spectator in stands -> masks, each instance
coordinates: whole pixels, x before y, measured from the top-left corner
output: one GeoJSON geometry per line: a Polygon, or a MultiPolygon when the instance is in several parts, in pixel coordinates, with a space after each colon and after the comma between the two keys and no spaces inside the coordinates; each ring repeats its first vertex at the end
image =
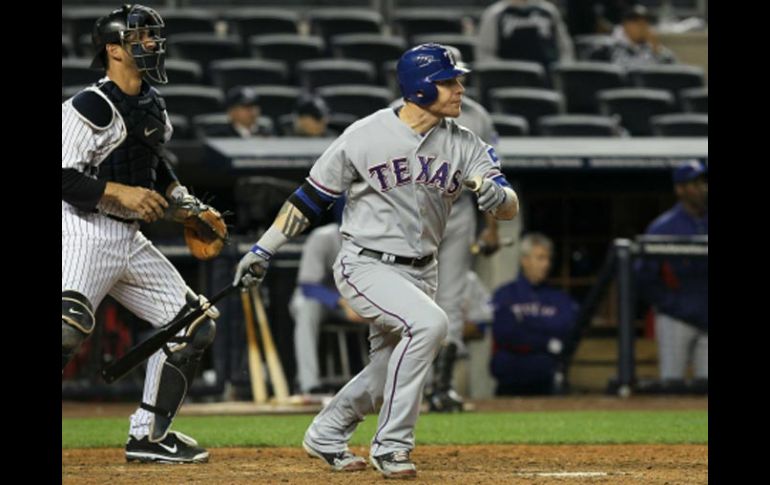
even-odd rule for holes
{"type": "MultiPolygon", "coordinates": [[[[655,314],[655,328],[661,381],[665,388],[680,389],[685,383],[685,377],[688,364],[692,361],[696,388],[707,389],[708,373],[708,260],[702,257],[672,256],[664,258],[646,258],[637,262],[640,296],[653,306],[655,314]]],[[[647,229],[646,234],[687,236],[708,235],[708,187],[706,179],[707,169],[698,160],[692,160],[674,168],[673,181],[678,203],[653,221],[647,229]]]]}
{"type": "Polygon", "coordinates": [[[270,136],[272,133],[259,123],[261,113],[258,96],[251,87],[236,86],[227,91],[225,103],[230,124],[213,125],[206,128],[206,135],[210,137],[229,137],[248,138],[270,136]]]}
{"type": "Polygon", "coordinates": [[[651,18],[646,8],[641,5],[635,5],[624,12],[621,24],[616,26],[611,34],[615,42],[610,48],[609,55],[591,54],[591,58],[608,58],[612,62],[620,65],[625,68],[629,68],[660,64],[669,64],[677,62],[674,54],[660,43],[655,29],[651,25],[651,18]]]}
{"type": "Polygon", "coordinates": [[[476,59],[480,60],[494,58],[539,62],[548,70],[551,63],[558,61],[566,61],[574,59],[574,47],[566,26],[557,7],[547,0],[500,0],[484,10],[480,21],[478,45],[476,59]]]}
{"type": "Polygon", "coordinates": [[[286,136],[309,137],[336,137],[338,134],[329,129],[328,125],[330,112],[323,99],[317,96],[309,95],[303,95],[298,101],[293,112],[293,122],[287,133],[285,133],[286,136]]]}
{"type": "Polygon", "coordinates": [[[578,306],[567,294],[544,283],[550,271],[553,249],[553,242],[543,234],[531,233],[521,239],[521,273],[517,279],[498,288],[493,295],[494,318],[493,323],[493,351],[490,370],[498,383],[496,394],[503,395],[550,394],[560,392],[564,382],[562,355],[565,342],[576,322],[578,306]]]}

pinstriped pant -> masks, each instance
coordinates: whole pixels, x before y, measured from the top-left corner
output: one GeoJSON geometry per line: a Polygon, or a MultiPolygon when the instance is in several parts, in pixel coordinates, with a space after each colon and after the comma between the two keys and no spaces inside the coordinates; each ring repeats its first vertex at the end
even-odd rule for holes
{"type": "MultiPolygon", "coordinates": [[[[84,214],[65,207],[63,202],[62,219],[62,291],[73,290],[84,294],[96,309],[106,295],[110,295],[136,315],[156,327],[162,326],[172,320],[185,304],[186,284],[177,270],[139,230],[139,223],[130,224],[113,220],[99,214],[84,214]]],[[[167,356],[161,350],[149,358],[144,389],[143,402],[155,405],[161,372],[167,356]]],[[[138,438],[147,435],[154,415],[142,409],[138,409],[131,417],[130,433],[138,438]]]]}

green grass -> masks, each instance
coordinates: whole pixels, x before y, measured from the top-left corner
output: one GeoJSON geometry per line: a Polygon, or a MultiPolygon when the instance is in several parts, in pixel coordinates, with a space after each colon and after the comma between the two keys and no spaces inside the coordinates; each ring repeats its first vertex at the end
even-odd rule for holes
{"type": "MultiPolygon", "coordinates": [[[[466,413],[449,415],[427,414],[420,417],[416,431],[416,444],[603,444],[626,443],[697,443],[704,444],[708,442],[708,411],[576,411],[571,412],[515,413],[466,413]]],[[[208,447],[239,446],[299,446],[305,430],[312,420],[311,415],[292,415],[288,416],[253,416],[181,417],[175,420],[174,428],[195,437],[201,445],[208,447]]],[[[128,416],[124,418],[83,418],[62,420],[62,448],[99,447],[123,447],[127,436],[128,416]]],[[[375,430],[376,416],[367,416],[354,435],[351,445],[367,445],[375,430]]]]}

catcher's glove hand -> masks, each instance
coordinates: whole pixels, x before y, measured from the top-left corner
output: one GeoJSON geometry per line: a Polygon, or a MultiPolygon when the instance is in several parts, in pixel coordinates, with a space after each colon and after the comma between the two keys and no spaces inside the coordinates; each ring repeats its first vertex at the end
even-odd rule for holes
{"type": "Polygon", "coordinates": [[[176,186],[171,193],[171,202],[167,211],[167,217],[172,220],[183,224],[185,240],[193,256],[202,260],[206,260],[216,257],[221,251],[228,238],[227,226],[221,213],[189,193],[184,186],[176,186]]]}

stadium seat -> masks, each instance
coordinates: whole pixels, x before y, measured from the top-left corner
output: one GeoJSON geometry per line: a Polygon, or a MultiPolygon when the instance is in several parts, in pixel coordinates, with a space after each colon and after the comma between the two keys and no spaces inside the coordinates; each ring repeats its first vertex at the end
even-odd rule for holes
{"type": "Polygon", "coordinates": [[[560,137],[615,137],[623,135],[624,131],[619,125],[617,119],[613,117],[592,115],[583,115],[566,114],[562,115],[545,116],[540,118],[538,122],[541,136],[560,137]]]}
{"type": "Polygon", "coordinates": [[[392,21],[395,32],[400,34],[413,45],[421,43],[417,41],[416,37],[427,33],[458,34],[463,33],[463,15],[461,11],[454,10],[450,10],[443,8],[433,8],[429,9],[397,9],[394,13],[392,21]]]}
{"type": "Polygon", "coordinates": [[[105,75],[101,71],[90,68],[91,59],[70,58],[62,59],[62,86],[87,85],[95,82],[105,75]]]}
{"type": "Polygon", "coordinates": [[[299,34],[298,26],[299,18],[298,13],[293,11],[274,8],[243,8],[241,9],[234,9],[226,11],[223,16],[230,26],[230,32],[237,34],[245,41],[254,36],[276,34],[299,34]]]}
{"type": "Polygon", "coordinates": [[[566,100],[566,109],[568,113],[584,113],[595,114],[599,112],[598,102],[596,95],[599,90],[620,88],[625,86],[625,73],[621,67],[610,63],[590,62],[576,62],[572,63],[554,64],[554,87],[563,94],[566,100]]]}
{"type": "Polygon", "coordinates": [[[680,94],[684,110],[687,112],[708,114],[708,88],[704,87],[700,88],[691,88],[680,91],[680,94]]]}
{"type": "Polygon", "coordinates": [[[704,86],[704,71],[701,67],[697,66],[677,64],[660,65],[640,67],[629,70],[628,76],[634,86],[646,88],[659,89],[670,91],[678,100],[680,91],[684,89],[702,87],[704,86]]]}
{"type": "Polygon", "coordinates": [[[563,113],[563,98],[561,94],[552,90],[533,88],[495,88],[490,91],[491,106],[496,113],[510,114],[522,116],[527,119],[531,134],[535,135],[539,134],[537,120],[543,116],[563,113]]]}
{"type": "Polygon", "coordinates": [[[620,116],[620,123],[633,136],[648,136],[652,135],[650,120],[652,116],[670,113],[676,111],[673,95],[666,90],[638,88],[624,88],[600,91],[598,95],[601,113],[607,116],[616,115],[620,116]]]}
{"type": "Polygon", "coordinates": [[[285,62],[265,59],[228,59],[211,62],[210,66],[212,83],[226,92],[235,86],[266,84],[279,85],[287,83],[289,78],[288,69],[285,62]]]}
{"type": "Polygon", "coordinates": [[[574,35],[573,41],[577,60],[587,61],[610,62],[611,58],[611,50],[617,41],[609,35],[601,34],[574,35]]]}
{"type": "Polygon", "coordinates": [[[175,39],[177,34],[200,33],[208,33],[213,34],[215,31],[215,19],[209,11],[198,9],[160,9],[158,12],[164,20],[165,25],[163,31],[164,36],[170,40],[175,39]]]}
{"type": "Polygon", "coordinates": [[[270,116],[275,123],[280,116],[287,113],[291,113],[302,92],[300,88],[283,85],[259,85],[253,87],[254,93],[258,96],[260,109],[263,116],[270,116]]]}
{"type": "Polygon", "coordinates": [[[543,88],[547,86],[545,70],[540,64],[530,62],[503,60],[485,60],[476,62],[473,66],[473,71],[469,76],[472,80],[472,84],[479,88],[480,102],[486,106],[490,106],[489,93],[491,89],[507,87],[524,87],[543,88]]]}
{"type": "Polygon", "coordinates": [[[199,114],[223,112],[223,103],[224,97],[222,91],[218,88],[207,86],[185,85],[169,85],[158,88],[166,102],[168,112],[185,116],[189,118],[199,114]]]}
{"type": "Polygon", "coordinates": [[[249,39],[249,45],[253,56],[268,59],[281,60],[286,62],[290,70],[290,76],[293,76],[296,63],[300,61],[311,59],[315,59],[323,57],[325,50],[325,44],[323,38],[316,36],[303,36],[295,34],[270,34],[254,36],[249,39]]]}
{"type": "Polygon", "coordinates": [[[498,113],[490,113],[497,134],[501,137],[518,136],[528,136],[529,132],[529,125],[525,117],[514,115],[510,115],[498,113]]]}
{"type": "Polygon", "coordinates": [[[376,84],[376,69],[372,63],[368,61],[347,59],[318,59],[314,60],[301,61],[297,66],[297,75],[300,85],[307,90],[312,90],[323,86],[345,84],[376,84]]]}
{"type": "Polygon", "coordinates": [[[165,59],[165,68],[168,76],[169,84],[201,84],[203,79],[203,72],[200,66],[197,62],[193,61],[177,59],[165,59]]]}
{"type": "Polygon", "coordinates": [[[393,98],[392,94],[387,88],[363,85],[340,85],[336,86],[328,86],[320,88],[316,90],[317,94],[325,100],[332,112],[350,114],[360,118],[367,116],[377,110],[387,107],[393,98]]]}
{"type": "Polygon", "coordinates": [[[353,9],[342,7],[338,8],[328,8],[312,10],[306,15],[310,28],[310,34],[322,37],[328,45],[332,37],[339,35],[359,33],[366,33],[377,34],[381,33],[383,21],[382,16],[379,12],[372,10],[353,9]]]}
{"type": "MultiPolygon", "coordinates": [[[[377,66],[381,67],[384,62],[398,60],[403,53],[408,47],[403,38],[378,34],[347,34],[333,37],[331,43],[334,56],[340,58],[347,58],[371,61],[377,66]]],[[[384,75],[382,71],[378,73],[379,80],[384,80],[384,75]]]]}
{"type": "Polygon", "coordinates": [[[241,46],[240,40],[235,36],[221,37],[215,34],[201,33],[195,34],[178,34],[174,36],[173,42],[169,42],[168,47],[169,57],[177,59],[193,60],[198,62],[204,70],[204,76],[205,78],[210,63],[217,60],[244,57],[245,54],[241,46]]]}
{"type": "Polygon", "coordinates": [[[708,137],[708,115],[697,113],[678,113],[674,114],[670,114],[654,116],[650,119],[652,126],[654,135],[666,137],[708,137]]]}

